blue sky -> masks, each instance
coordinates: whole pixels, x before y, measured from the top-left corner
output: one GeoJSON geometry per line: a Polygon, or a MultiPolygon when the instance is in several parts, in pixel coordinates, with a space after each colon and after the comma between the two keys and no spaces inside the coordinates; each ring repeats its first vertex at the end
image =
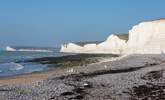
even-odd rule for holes
{"type": "Polygon", "coordinates": [[[104,40],[109,34],[114,33],[127,33],[130,28],[134,25],[142,21],[161,18],[165,17],[164,9],[165,11],[165,0],[0,0],[0,48],[4,48],[6,45],[25,46],[49,46],[53,47],[58,46],[62,43],[70,42],[83,41],[89,41],[104,40]]]}

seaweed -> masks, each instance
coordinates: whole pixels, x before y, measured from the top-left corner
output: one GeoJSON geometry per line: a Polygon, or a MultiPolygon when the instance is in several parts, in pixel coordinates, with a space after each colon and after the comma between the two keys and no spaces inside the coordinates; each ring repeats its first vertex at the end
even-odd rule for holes
{"type": "Polygon", "coordinates": [[[88,64],[95,63],[99,61],[99,59],[103,58],[118,57],[118,55],[106,54],[78,54],[74,55],[69,55],[57,57],[50,57],[36,58],[31,60],[23,61],[26,62],[31,62],[43,64],[47,64],[49,68],[50,67],[66,67],[81,66],[87,66],[88,64]]]}
{"type": "Polygon", "coordinates": [[[154,85],[156,84],[148,83],[150,84],[143,85],[135,86],[127,92],[130,96],[130,98],[128,99],[135,100],[140,100],[138,99],[143,100],[164,100],[165,98],[165,90],[164,92],[165,88],[165,84],[160,84],[154,85]]]}

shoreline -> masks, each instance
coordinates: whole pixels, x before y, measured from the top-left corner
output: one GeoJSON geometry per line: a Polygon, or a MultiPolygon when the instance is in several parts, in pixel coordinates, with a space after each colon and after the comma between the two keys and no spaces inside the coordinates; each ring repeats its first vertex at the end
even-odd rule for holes
{"type": "Polygon", "coordinates": [[[99,99],[105,100],[109,99],[118,100],[130,100],[148,98],[152,100],[158,99],[160,100],[165,98],[165,59],[165,55],[162,54],[158,55],[129,55],[123,58],[117,60],[87,65],[89,66],[79,66],[67,69],[67,68],[60,71],[65,72],[62,76],[60,72],[59,68],[56,73],[53,69],[52,72],[47,72],[43,74],[34,73],[33,75],[37,77],[36,79],[42,79],[33,82],[13,84],[7,85],[0,85],[0,99],[13,98],[24,100],[34,99],[35,100],[43,99],[44,100],[51,100],[49,99],[58,100],[78,99],[87,100],[101,100],[99,99]],[[67,71],[73,69],[72,73],[67,71]],[[47,73],[48,77],[40,77],[46,75],[47,73]]]}
{"type": "MultiPolygon", "coordinates": [[[[50,68],[49,70],[45,71],[38,71],[30,73],[20,74],[12,76],[0,76],[0,85],[7,85],[20,84],[29,83],[42,80],[52,77],[57,77],[65,75],[67,75],[75,73],[76,72],[67,72],[71,69],[74,68],[78,69],[83,66],[73,66],[71,67],[67,67],[69,68],[64,67],[50,68]]],[[[102,63],[116,60],[117,59],[121,57],[111,57],[110,59],[106,58],[101,59],[96,62],[90,63],[84,66],[89,66],[102,63]]],[[[41,58],[38,59],[44,59],[45,57],[41,58]]],[[[85,54],[81,54],[79,56],[83,55],[85,54]]],[[[70,55],[68,56],[72,56],[74,55],[70,55]]],[[[95,57],[94,59],[96,59],[95,57]]]]}
{"type": "Polygon", "coordinates": [[[66,71],[66,69],[64,68],[55,68],[45,71],[34,72],[30,73],[22,74],[11,76],[4,76],[0,77],[0,85],[7,85],[20,84],[29,83],[38,81],[46,79],[52,77],[52,75],[55,77],[62,76],[66,71]],[[57,76],[54,76],[55,75],[57,76]]]}
{"type": "MultiPolygon", "coordinates": [[[[52,68],[46,71],[41,71],[29,73],[15,75],[13,76],[1,76],[0,79],[0,85],[7,85],[20,84],[29,83],[42,80],[47,79],[53,77],[59,77],[65,75],[65,76],[73,74],[80,74],[81,72],[85,72],[85,70],[81,68],[84,66],[74,66],[70,68],[61,67],[53,68],[52,68]],[[71,69],[76,69],[79,71],[75,72],[67,72],[71,69]]],[[[93,67],[97,66],[101,64],[101,65],[103,64],[104,66],[105,67],[106,64],[103,63],[107,63],[108,63],[122,59],[130,55],[123,55],[125,56],[113,57],[110,59],[105,58],[97,62],[88,64],[87,66],[92,67],[93,67]]],[[[91,73],[92,71],[92,69],[88,69],[90,70],[91,73]]],[[[97,70],[101,70],[102,68],[100,69],[97,70]]],[[[96,69],[95,67],[94,69],[96,69]]],[[[106,69],[104,68],[102,69],[106,69]]]]}

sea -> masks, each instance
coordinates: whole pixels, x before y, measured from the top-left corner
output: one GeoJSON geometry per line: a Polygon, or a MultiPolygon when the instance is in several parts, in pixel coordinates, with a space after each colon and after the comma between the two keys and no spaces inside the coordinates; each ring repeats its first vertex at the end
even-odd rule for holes
{"type": "Polygon", "coordinates": [[[54,49],[50,52],[49,50],[47,53],[46,49],[43,53],[42,50],[36,50],[35,48],[34,52],[32,48],[32,50],[27,49],[23,49],[10,51],[5,51],[7,50],[0,51],[0,77],[7,76],[11,76],[30,73],[34,72],[45,71],[46,71],[50,68],[46,66],[48,65],[39,64],[41,63],[35,63],[25,62],[23,61],[30,60],[35,58],[50,57],[54,57],[61,56],[61,52],[60,54],[58,47],[57,49],[54,49]]]}

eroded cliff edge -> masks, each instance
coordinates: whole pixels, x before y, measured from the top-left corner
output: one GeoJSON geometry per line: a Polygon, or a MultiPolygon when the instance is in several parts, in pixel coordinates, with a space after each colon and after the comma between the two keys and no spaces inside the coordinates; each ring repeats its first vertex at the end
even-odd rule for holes
{"type": "Polygon", "coordinates": [[[129,37],[127,42],[127,40],[116,35],[112,34],[104,41],[100,43],[92,43],[86,44],[82,46],[73,43],[69,43],[61,46],[61,52],[74,53],[93,53],[98,54],[96,53],[111,54],[156,54],[165,53],[165,43],[164,45],[165,39],[165,19],[157,19],[159,20],[155,20],[142,22],[134,26],[133,26],[131,30],[129,30],[129,37]]]}

